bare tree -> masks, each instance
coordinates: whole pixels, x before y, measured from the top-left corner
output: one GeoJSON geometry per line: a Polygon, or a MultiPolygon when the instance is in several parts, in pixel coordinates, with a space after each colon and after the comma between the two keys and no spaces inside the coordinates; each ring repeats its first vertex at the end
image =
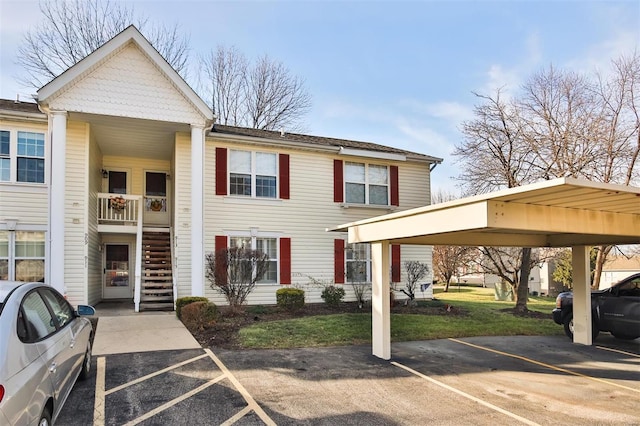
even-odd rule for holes
{"type": "MultiPolygon", "coordinates": [[[[640,172],[637,166],[640,149],[638,110],[640,77],[640,60],[637,54],[622,57],[612,62],[612,72],[605,77],[599,76],[594,77],[560,70],[550,67],[535,74],[522,86],[522,91],[507,102],[502,98],[500,89],[494,96],[477,95],[482,103],[474,109],[475,118],[463,124],[464,141],[454,150],[464,167],[459,179],[466,192],[474,194],[505,187],[513,187],[540,180],[567,176],[614,183],[631,184],[638,181],[640,172]]],[[[519,279],[524,286],[528,275],[526,259],[532,255],[525,247],[520,255],[521,265],[519,279]]],[[[598,284],[603,262],[611,248],[601,247],[598,253],[594,286],[598,284]]],[[[519,288],[519,296],[527,295],[524,288],[519,288]]],[[[526,300],[524,305],[518,301],[516,305],[526,309],[526,300]]]]}
{"type": "Polygon", "coordinates": [[[31,30],[26,31],[18,51],[17,61],[23,68],[25,72],[19,79],[21,83],[38,89],[84,58],[130,25],[134,25],[147,36],[151,43],[175,70],[184,76],[188,58],[188,37],[180,34],[179,27],[149,26],[146,18],[135,13],[133,9],[120,3],[109,0],[41,0],[40,9],[43,16],[43,22],[31,30]]]}
{"type": "Polygon", "coordinates": [[[210,283],[211,288],[217,290],[224,295],[232,309],[237,310],[243,305],[247,297],[253,290],[257,281],[261,279],[268,270],[269,266],[269,255],[260,251],[239,247],[219,249],[214,253],[209,253],[205,256],[206,262],[206,276],[210,283]]]}
{"type": "Polygon", "coordinates": [[[433,249],[432,259],[434,271],[439,278],[445,283],[445,287],[444,292],[448,292],[450,283],[453,276],[455,276],[460,267],[468,263],[470,259],[470,254],[474,251],[474,247],[450,246],[434,246],[433,249]]]}
{"type": "Polygon", "coordinates": [[[269,130],[285,129],[289,131],[303,130],[301,121],[311,106],[311,97],[305,88],[303,80],[295,76],[281,63],[264,56],[252,64],[235,48],[218,47],[216,51],[200,59],[199,70],[199,90],[207,100],[222,124],[269,130]]]}
{"type": "Polygon", "coordinates": [[[406,274],[406,278],[405,287],[400,289],[400,291],[409,297],[409,303],[412,303],[414,301],[415,297],[416,288],[419,281],[427,275],[429,271],[429,267],[425,264],[421,262],[417,261],[408,261],[404,262],[404,266],[406,274]]]}

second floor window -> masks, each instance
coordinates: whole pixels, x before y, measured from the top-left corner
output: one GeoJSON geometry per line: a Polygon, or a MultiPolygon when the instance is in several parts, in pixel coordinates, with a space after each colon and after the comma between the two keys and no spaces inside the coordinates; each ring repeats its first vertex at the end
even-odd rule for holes
{"type": "Polygon", "coordinates": [[[387,166],[374,165],[361,163],[347,162],[345,165],[345,198],[347,203],[360,204],[385,205],[389,205],[389,187],[388,170],[387,166]]]}
{"type": "Polygon", "coordinates": [[[17,155],[17,182],[44,183],[44,159],[45,153],[44,134],[32,132],[18,132],[17,155]]]}
{"type": "Polygon", "coordinates": [[[35,132],[0,130],[0,182],[45,183],[45,137],[44,133],[35,132]]]}
{"type": "Polygon", "coordinates": [[[277,155],[270,153],[255,152],[235,150],[229,150],[229,191],[230,195],[237,195],[264,198],[277,198],[277,155]]]}

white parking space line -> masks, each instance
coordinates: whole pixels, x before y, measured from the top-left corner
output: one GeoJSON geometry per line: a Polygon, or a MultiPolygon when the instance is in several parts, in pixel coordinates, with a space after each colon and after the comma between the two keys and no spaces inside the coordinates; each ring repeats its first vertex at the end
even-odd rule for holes
{"type": "Polygon", "coordinates": [[[100,356],[97,360],[96,385],[94,403],[94,407],[93,426],[104,426],[105,420],[105,358],[100,356]]]}
{"type": "Polygon", "coordinates": [[[470,343],[453,338],[449,338],[448,340],[478,349],[517,359],[540,366],[553,370],[576,376],[613,386],[639,393],[640,393],[640,389],[633,388],[613,382],[584,374],[545,363],[521,356],[470,343]]]}
{"type": "Polygon", "coordinates": [[[391,362],[391,364],[403,369],[423,379],[473,401],[505,415],[525,424],[533,426],[540,426],[539,424],[508,411],[483,400],[473,396],[423,374],[404,365],[396,362],[391,362]]]}
{"type": "Polygon", "coordinates": [[[247,406],[242,410],[240,411],[225,422],[220,425],[221,426],[228,426],[232,425],[243,417],[248,414],[253,410],[251,407],[247,406]]]}
{"type": "Polygon", "coordinates": [[[178,363],[163,369],[139,378],[106,391],[105,392],[105,396],[120,390],[144,381],[151,378],[165,373],[198,360],[208,356],[204,354],[197,357],[192,358],[188,360],[178,363]]]}
{"type": "Polygon", "coordinates": [[[138,424],[174,406],[224,379],[228,379],[235,388],[241,395],[248,405],[222,424],[231,426],[253,410],[266,425],[277,425],[264,411],[241,384],[218,358],[209,349],[205,349],[205,354],[197,356],[149,374],[113,388],[108,390],[105,389],[106,383],[105,379],[106,373],[106,360],[104,356],[97,358],[96,387],[95,392],[93,426],[105,426],[105,416],[106,396],[143,382],[157,376],[171,371],[188,364],[207,357],[212,360],[222,373],[217,377],[186,393],[152,410],[125,424],[131,426],[138,424]]]}
{"type": "Polygon", "coordinates": [[[272,426],[276,426],[276,424],[257,403],[244,387],[218,358],[213,353],[208,347],[205,351],[207,353],[220,369],[229,379],[235,387],[242,395],[247,402],[249,406],[260,418],[266,425],[272,426]]]}
{"type": "Polygon", "coordinates": [[[225,374],[218,377],[186,393],[181,396],[170,401],[125,424],[124,426],[133,426],[138,424],[148,419],[165,410],[170,408],[183,401],[200,392],[210,386],[220,381],[225,378],[225,374]]]}
{"type": "Polygon", "coordinates": [[[635,353],[624,351],[612,348],[600,346],[596,346],[597,349],[599,349],[613,352],[629,356],[631,357],[640,358],[640,355],[639,355],[635,353]]]}

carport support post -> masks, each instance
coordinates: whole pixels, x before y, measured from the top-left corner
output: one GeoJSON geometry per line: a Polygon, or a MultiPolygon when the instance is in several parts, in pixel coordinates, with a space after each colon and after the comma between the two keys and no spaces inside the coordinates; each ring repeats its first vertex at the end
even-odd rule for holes
{"type": "Polygon", "coordinates": [[[591,302],[590,279],[590,248],[587,246],[574,246],[572,249],[572,261],[573,303],[573,315],[574,335],[573,339],[574,343],[578,343],[586,345],[592,345],[592,321],[591,302]]]}
{"type": "Polygon", "coordinates": [[[390,278],[389,274],[390,268],[390,247],[387,241],[371,243],[372,265],[372,351],[373,355],[386,360],[391,359],[390,328],[390,278]]]}

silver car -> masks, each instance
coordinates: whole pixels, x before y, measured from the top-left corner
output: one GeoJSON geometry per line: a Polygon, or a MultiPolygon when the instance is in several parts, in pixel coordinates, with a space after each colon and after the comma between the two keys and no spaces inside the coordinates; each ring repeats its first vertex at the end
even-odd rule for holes
{"type": "Polygon", "coordinates": [[[54,423],[77,378],[84,379],[89,375],[91,363],[91,338],[94,331],[89,320],[78,315],[92,315],[96,313],[92,307],[81,305],[76,312],[60,293],[46,284],[0,281],[0,425],[33,425],[46,426],[54,423]]]}

